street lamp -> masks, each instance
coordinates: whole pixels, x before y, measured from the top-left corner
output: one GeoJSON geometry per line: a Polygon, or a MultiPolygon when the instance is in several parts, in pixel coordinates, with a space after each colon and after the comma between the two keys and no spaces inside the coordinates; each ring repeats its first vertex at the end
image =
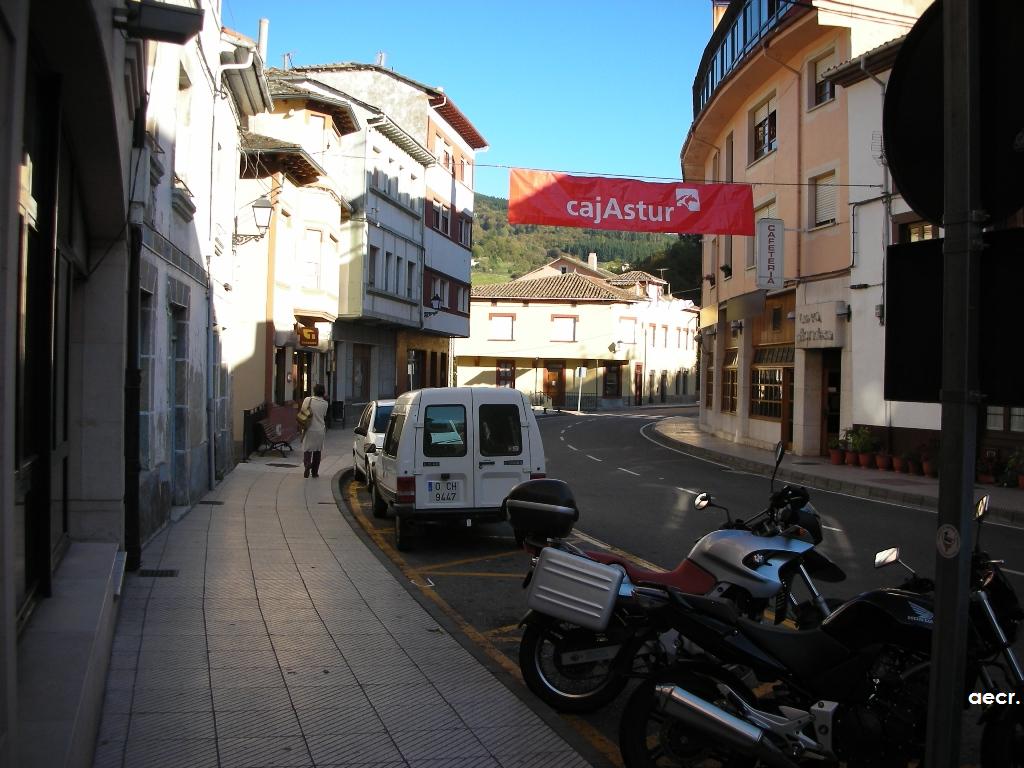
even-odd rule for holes
{"type": "Polygon", "coordinates": [[[237,245],[262,239],[268,231],[273,210],[273,205],[267,196],[263,196],[252,202],[251,206],[255,223],[258,230],[258,234],[236,234],[232,235],[232,244],[237,245]]]}
{"type": "Polygon", "coordinates": [[[424,318],[430,317],[437,314],[439,312],[441,304],[441,298],[436,292],[431,299],[430,304],[432,308],[432,311],[426,311],[422,314],[424,318]]]}

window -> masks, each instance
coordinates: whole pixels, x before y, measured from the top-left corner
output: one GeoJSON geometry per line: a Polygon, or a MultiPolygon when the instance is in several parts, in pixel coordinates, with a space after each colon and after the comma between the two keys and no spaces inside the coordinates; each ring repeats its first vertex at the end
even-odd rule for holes
{"type": "Polygon", "coordinates": [[[618,336],[617,340],[627,344],[633,344],[636,340],[636,318],[623,317],[619,319],[618,330],[618,336]]]}
{"type": "MultiPolygon", "coordinates": [[[[379,433],[384,432],[386,426],[393,409],[393,405],[378,405],[374,416],[373,431],[379,433]]],[[[362,425],[365,430],[367,425],[362,425]]]]}
{"type": "Polygon", "coordinates": [[[472,188],[473,184],[472,175],[472,163],[465,158],[460,158],[460,164],[459,179],[468,187],[472,188]]]}
{"type": "Polygon", "coordinates": [[[714,345],[713,342],[703,354],[706,362],[704,381],[705,396],[704,400],[705,408],[709,409],[713,409],[713,397],[715,372],[714,353],[714,345]]]}
{"type": "Polygon", "coordinates": [[[438,160],[446,170],[452,171],[454,159],[451,146],[443,139],[439,136],[436,136],[435,151],[438,160]]]}
{"type": "Polygon", "coordinates": [[[415,264],[412,262],[408,262],[406,269],[407,273],[406,286],[406,296],[413,299],[415,279],[415,264]]]}
{"type": "Polygon", "coordinates": [[[899,227],[899,242],[906,243],[939,238],[941,235],[941,228],[937,225],[922,221],[903,223],[899,227]]]}
{"type": "Polygon", "coordinates": [[[777,145],[776,126],[776,100],[773,96],[754,110],[751,114],[752,154],[752,162],[775,150],[777,145]]]}
{"type": "Polygon", "coordinates": [[[458,311],[469,314],[469,303],[470,289],[466,286],[459,286],[457,291],[458,299],[458,311]]]}
{"type": "Polygon", "coordinates": [[[489,340],[500,340],[509,341],[514,340],[514,315],[490,315],[489,320],[490,327],[489,336],[489,340]]]}
{"type": "MultiPolygon", "coordinates": [[[[770,202],[763,204],[754,211],[755,226],[758,220],[765,218],[778,218],[776,202],[773,200],[770,202]]],[[[752,268],[756,266],[756,261],[757,245],[755,237],[747,237],[747,245],[746,268],[752,268]]]]}
{"type": "Polygon", "coordinates": [[[648,328],[648,346],[653,349],[656,345],[656,336],[657,326],[654,324],[650,324],[648,328]]]}
{"type": "Polygon", "coordinates": [[[515,383],[515,360],[496,360],[496,386],[503,388],[513,388],[515,383]]]}
{"type": "Polygon", "coordinates": [[[393,457],[397,455],[400,437],[404,426],[404,422],[406,418],[406,414],[392,414],[387,430],[382,450],[383,454],[393,457]]]}
{"type": "Polygon", "coordinates": [[[1024,407],[1017,407],[987,406],[986,411],[986,422],[985,427],[987,431],[1013,432],[1024,433],[1024,407]]]}
{"type": "Polygon", "coordinates": [[[450,209],[446,206],[434,201],[435,227],[436,229],[446,235],[450,235],[450,209]]]}
{"type": "Polygon", "coordinates": [[[606,362],[605,367],[603,383],[603,396],[607,398],[617,398],[622,396],[622,363],[606,362]]]}
{"type": "Polygon", "coordinates": [[[473,219],[469,217],[460,216],[458,220],[458,235],[460,244],[470,248],[472,244],[472,237],[473,219]]]}
{"type": "Polygon", "coordinates": [[[676,338],[676,349],[683,349],[683,334],[681,328],[675,328],[676,338]]]}
{"type": "Polygon", "coordinates": [[[423,454],[427,457],[456,457],[465,456],[467,451],[466,442],[467,427],[465,407],[461,405],[430,405],[425,408],[423,454]]]}
{"type": "Polygon", "coordinates": [[[820,105],[832,99],[834,95],[832,83],[824,78],[824,72],[835,64],[835,56],[833,51],[810,63],[810,78],[812,91],[810,95],[810,106],[812,107],[820,105]]]}
{"type": "Polygon", "coordinates": [[[722,380],[721,395],[722,411],[733,413],[737,412],[738,398],[738,349],[731,348],[725,350],[722,368],[722,380]]]}
{"type": "Polygon", "coordinates": [[[368,252],[367,277],[367,283],[368,287],[374,287],[376,284],[376,277],[377,265],[379,254],[379,247],[370,245],[368,252]]]}
{"type": "Polygon", "coordinates": [[[751,372],[751,378],[750,415],[755,418],[776,419],[781,419],[782,415],[783,380],[783,368],[753,368],[751,372]]]}
{"type": "Polygon", "coordinates": [[[447,387],[449,384],[449,376],[448,355],[446,352],[442,352],[440,356],[440,387],[447,387]]]}
{"type": "Polygon", "coordinates": [[[513,456],[522,454],[522,428],[518,406],[506,404],[484,404],[479,407],[479,437],[481,456],[513,456]]]}
{"type": "Polygon", "coordinates": [[[576,327],[577,317],[573,316],[552,316],[551,337],[551,341],[568,342],[576,341],[576,327]]]}
{"type": "Polygon", "coordinates": [[[662,348],[667,349],[668,347],[668,326],[662,326],[661,330],[662,332],[662,348]]]}
{"type": "Polygon", "coordinates": [[[817,227],[836,223],[836,176],[834,172],[825,174],[811,179],[811,201],[813,226],[817,227]]]}
{"type": "Polygon", "coordinates": [[[440,305],[441,307],[446,309],[449,307],[450,297],[449,284],[448,280],[442,279],[439,282],[439,290],[438,294],[441,300],[440,305]]]}
{"type": "Polygon", "coordinates": [[[403,278],[405,274],[403,257],[398,256],[396,262],[395,278],[394,293],[401,294],[400,282],[403,278]]]}
{"type": "Polygon", "coordinates": [[[393,253],[389,251],[385,251],[384,272],[383,289],[386,291],[392,290],[391,277],[394,257],[393,253]]]}
{"type": "Polygon", "coordinates": [[[305,229],[304,245],[303,287],[310,288],[320,288],[322,234],[321,230],[305,229]]]}

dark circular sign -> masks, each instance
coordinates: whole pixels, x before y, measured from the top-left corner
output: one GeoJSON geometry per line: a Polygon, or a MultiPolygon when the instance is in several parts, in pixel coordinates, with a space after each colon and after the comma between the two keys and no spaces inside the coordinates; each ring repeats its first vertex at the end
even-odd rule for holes
{"type": "MultiPolygon", "coordinates": [[[[945,122],[942,0],[936,0],[920,17],[901,46],[888,81],[883,112],[883,131],[886,157],[896,188],[913,210],[927,220],[941,225],[944,211],[944,126],[945,122]]],[[[1024,38],[1024,3],[1019,0],[988,0],[978,3],[980,34],[979,140],[980,144],[981,204],[984,211],[999,220],[1024,206],[1024,101],[1019,94],[1018,77],[1024,66],[1021,43],[1024,38]]]]}

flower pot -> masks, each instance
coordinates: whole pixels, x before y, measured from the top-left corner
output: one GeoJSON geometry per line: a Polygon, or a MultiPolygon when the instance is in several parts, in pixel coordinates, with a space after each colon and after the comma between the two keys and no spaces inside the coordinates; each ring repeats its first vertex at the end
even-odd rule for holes
{"type": "Polygon", "coordinates": [[[917,461],[912,459],[907,461],[907,470],[909,474],[914,475],[918,475],[922,474],[921,469],[920,463],[917,461]]]}
{"type": "Polygon", "coordinates": [[[846,451],[845,456],[845,464],[851,466],[857,466],[858,462],[858,453],[854,451],[846,451]]]}
{"type": "Polygon", "coordinates": [[[991,474],[979,472],[976,475],[976,481],[981,484],[995,484],[995,476],[991,474]]]}
{"type": "Polygon", "coordinates": [[[937,466],[933,460],[922,460],[922,470],[926,476],[934,478],[938,476],[937,466]]]}
{"type": "Polygon", "coordinates": [[[888,454],[876,454],[875,458],[876,466],[879,470],[889,471],[892,467],[893,457],[888,454]]]}
{"type": "Polygon", "coordinates": [[[858,456],[859,463],[862,468],[869,468],[874,466],[874,454],[870,452],[860,452],[858,456]]]}
{"type": "Polygon", "coordinates": [[[1018,486],[1019,488],[1024,489],[1024,474],[1020,474],[1017,476],[1018,486]]]}
{"type": "Polygon", "coordinates": [[[833,465],[841,465],[844,461],[844,450],[841,448],[829,448],[830,463],[833,465]]]}
{"type": "Polygon", "coordinates": [[[896,472],[903,473],[907,471],[907,461],[900,456],[892,456],[892,469],[896,472]]]}

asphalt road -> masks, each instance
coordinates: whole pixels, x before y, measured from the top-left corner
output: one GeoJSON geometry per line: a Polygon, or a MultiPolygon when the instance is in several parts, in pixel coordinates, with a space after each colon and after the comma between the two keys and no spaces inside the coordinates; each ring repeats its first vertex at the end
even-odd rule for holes
{"type": "MultiPolygon", "coordinates": [[[[657,419],[694,413],[693,409],[658,409],[630,413],[577,416],[561,414],[539,419],[547,457],[547,476],[565,479],[574,490],[581,515],[575,533],[579,546],[609,545],[643,563],[671,569],[683,558],[698,538],[719,526],[724,516],[720,510],[694,511],[692,501],[697,492],[707,491],[736,517],[751,517],[768,502],[769,478],[740,472],[688,455],[681,450],[659,444],[652,428],[657,419]]],[[[426,591],[460,621],[466,632],[506,669],[517,670],[518,623],[526,608],[521,582],[528,565],[527,556],[516,548],[507,524],[463,528],[443,527],[424,529],[413,552],[395,552],[391,520],[375,520],[369,513],[368,497],[361,484],[352,483],[348,495],[363,524],[386,553],[404,569],[413,584],[426,591]]],[[[926,575],[933,572],[935,515],[932,511],[887,504],[811,489],[811,500],[823,518],[825,541],[818,547],[844,569],[848,579],[841,584],[818,585],[828,596],[848,597],[865,590],[900,582],[905,574],[898,566],[874,570],[874,552],[899,545],[903,560],[926,575]]],[[[989,522],[983,532],[983,544],[993,557],[1005,559],[1014,587],[1024,591],[1024,529],[989,522]]],[[[618,764],[616,737],[624,694],[614,704],[591,716],[566,718],[604,754],[609,765],[618,764]]],[[[976,764],[978,731],[965,715],[963,765],[976,764]]]]}

